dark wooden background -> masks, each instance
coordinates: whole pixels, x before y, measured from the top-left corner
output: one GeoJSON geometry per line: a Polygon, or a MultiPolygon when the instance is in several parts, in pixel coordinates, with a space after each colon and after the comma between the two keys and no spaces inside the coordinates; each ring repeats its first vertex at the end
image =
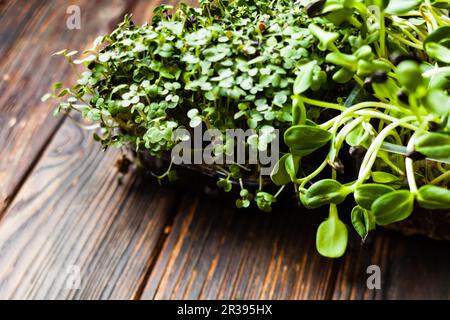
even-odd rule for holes
{"type": "Polygon", "coordinates": [[[291,209],[279,210],[270,214],[251,211],[239,211],[198,191],[159,187],[154,181],[129,174],[120,185],[114,165],[120,154],[113,150],[103,153],[87,134],[65,119],[52,117],[53,103],[41,103],[40,98],[57,79],[74,80],[63,58],[51,57],[52,53],[64,48],[81,50],[89,46],[95,37],[110,31],[126,12],[134,12],[134,21],[141,23],[148,20],[154,6],[162,2],[175,4],[175,0],[153,1],[85,0],[23,1],[3,0],[0,4],[0,256],[0,298],[61,299],[404,299],[450,299],[450,245],[419,237],[407,238],[397,234],[379,231],[370,249],[363,249],[355,237],[344,259],[330,260],[320,257],[315,250],[315,229],[323,216],[291,209]],[[372,264],[380,265],[382,278],[382,290],[368,290],[366,286],[366,268],[372,264]],[[82,30],[68,30],[66,26],[66,9],[72,3],[81,7],[82,30]],[[66,286],[73,265],[81,269],[81,286],[77,291],[66,286]]]}

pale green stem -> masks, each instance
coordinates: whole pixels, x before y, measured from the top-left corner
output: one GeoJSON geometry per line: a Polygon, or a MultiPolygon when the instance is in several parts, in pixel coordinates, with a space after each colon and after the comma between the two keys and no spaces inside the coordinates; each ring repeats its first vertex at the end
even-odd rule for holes
{"type": "Polygon", "coordinates": [[[380,49],[381,57],[385,57],[386,55],[385,47],[386,37],[385,20],[384,22],[385,16],[385,15],[384,11],[381,11],[380,14],[380,31],[379,35],[380,41],[380,49]]]}
{"type": "Polygon", "coordinates": [[[392,33],[389,35],[398,41],[404,44],[416,49],[423,50],[423,46],[405,39],[395,34],[392,33]]]}
{"type": "MultiPolygon", "coordinates": [[[[373,118],[376,118],[384,120],[391,122],[396,122],[398,119],[394,117],[375,111],[365,110],[362,110],[355,112],[355,115],[364,116],[369,116],[373,118]]],[[[408,123],[403,123],[399,126],[415,131],[419,130],[419,128],[418,127],[408,123]]]]}
{"type": "Polygon", "coordinates": [[[338,212],[337,207],[337,205],[335,204],[330,204],[329,217],[330,218],[334,219],[339,220],[338,212]]]}
{"type": "Polygon", "coordinates": [[[346,136],[365,119],[361,118],[363,117],[359,117],[348,124],[341,130],[334,140],[333,146],[332,149],[332,153],[334,152],[330,158],[332,160],[337,157],[337,156],[346,136]]]}
{"type": "Polygon", "coordinates": [[[287,185],[283,185],[274,196],[274,198],[277,198],[282,192],[286,186],[287,185]]]}
{"type": "MultiPolygon", "coordinates": [[[[405,167],[407,178],[408,184],[410,188],[410,190],[412,194],[416,194],[418,190],[414,175],[413,161],[411,158],[407,157],[405,159],[405,167]]],[[[414,146],[415,133],[410,139],[407,146],[407,150],[412,150],[414,146]]]]}
{"type": "Polygon", "coordinates": [[[304,178],[299,179],[295,182],[300,184],[300,188],[304,188],[304,187],[309,181],[313,179],[319,174],[320,174],[327,165],[328,163],[329,156],[327,156],[325,160],[322,163],[316,170],[306,177],[304,178]]]}
{"type": "Polygon", "coordinates": [[[434,185],[438,184],[443,181],[447,179],[450,179],[450,170],[442,174],[436,178],[431,181],[430,184],[434,185]]]}
{"type": "Polygon", "coordinates": [[[411,116],[404,118],[400,119],[393,123],[392,123],[384,128],[373,141],[366,154],[364,158],[362,163],[358,180],[356,183],[357,185],[361,185],[370,174],[373,165],[377,157],[377,153],[386,137],[390,135],[392,130],[404,123],[409,122],[415,120],[415,116],[411,116]]]}
{"type": "Polygon", "coordinates": [[[298,97],[305,103],[312,105],[329,109],[333,109],[341,111],[347,112],[351,110],[350,112],[360,109],[364,108],[369,107],[381,108],[393,111],[400,112],[408,114],[411,114],[411,111],[405,108],[385,103],[380,102],[368,101],[356,104],[349,108],[335,103],[325,102],[313,99],[307,98],[303,96],[298,97]]]}

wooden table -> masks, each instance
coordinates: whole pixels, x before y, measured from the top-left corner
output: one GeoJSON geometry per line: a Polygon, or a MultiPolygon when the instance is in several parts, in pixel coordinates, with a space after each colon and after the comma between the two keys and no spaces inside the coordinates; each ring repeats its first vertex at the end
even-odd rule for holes
{"type": "Polygon", "coordinates": [[[0,1],[0,146],[2,151],[0,165],[0,298],[57,299],[357,299],[450,298],[450,245],[421,238],[407,238],[397,234],[379,231],[370,249],[363,249],[357,239],[353,239],[345,257],[337,260],[328,260],[317,255],[314,242],[316,225],[325,217],[298,210],[280,210],[271,214],[249,211],[239,211],[198,191],[173,189],[169,186],[160,187],[153,181],[129,173],[119,185],[114,165],[121,154],[113,149],[104,154],[88,135],[68,120],[51,116],[54,103],[40,103],[40,96],[49,90],[51,83],[64,76],[66,81],[74,80],[63,58],[51,57],[52,53],[64,48],[85,49],[96,36],[110,31],[126,12],[133,12],[135,21],[141,23],[149,18],[153,7],[161,1],[80,0],[74,1],[0,1]],[[68,30],[66,26],[68,4],[76,4],[82,9],[82,30],[68,30]],[[366,268],[373,263],[381,267],[381,290],[368,290],[366,268]],[[80,286],[70,280],[80,271],[80,286]]]}

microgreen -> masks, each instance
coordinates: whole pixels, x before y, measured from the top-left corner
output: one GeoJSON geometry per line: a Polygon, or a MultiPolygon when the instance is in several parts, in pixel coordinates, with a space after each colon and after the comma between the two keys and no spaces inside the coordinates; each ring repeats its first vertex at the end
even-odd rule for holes
{"type": "MultiPolygon", "coordinates": [[[[135,26],[129,16],[110,34],[98,38],[90,49],[77,59],[78,52],[65,50],[56,53],[68,61],[78,76],[77,84],[67,88],[59,81],[43,99],[64,98],[57,108],[56,113],[80,112],[84,118],[97,124],[102,129],[93,136],[104,148],[130,146],[159,158],[173,149],[177,141],[173,136],[176,129],[193,130],[201,125],[218,130],[224,136],[227,129],[256,129],[263,133],[246,138],[247,147],[265,151],[272,141],[274,128],[280,130],[282,155],[272,171],[272,186],[263,182],[260,164],[214,166],[221,178],[216,185],[228,192],[240,188],[237,207],[246,208],[254,204],[262,211],[269,212],[286,185],[292,185],[305,208],[329,207],[329,217],[318,228],[316,242],[319,253],[330,258],[344,255],[348,239],[347,227],[339,218],[337,206],[352,195],[357,205],[351,212],[344,211],[340,214],[350,217],[355,231],[363,238],[377,226],[404,221],[417,207],[450,210],[449,172],[450,158],[450,22],[448,1],[430,0],[326,0],[291,1],[201,0],[199,9],[182,4],[175,8],[165,5],[156,7],[151,25],[135,26]],[[260,177],[258,187],[245,186],[247,176],[260,177]],[[357,176],[346,175],[346,167],[356,165],[359,171],[357,176]],[[347,152],[355,159],[353,163],[344,160],[347,152]]],[[[172,164],[167,173],[160,177],[174,179],[172,164]]],[[[226,146],[216,152],[230,152],[226,146]]]]}

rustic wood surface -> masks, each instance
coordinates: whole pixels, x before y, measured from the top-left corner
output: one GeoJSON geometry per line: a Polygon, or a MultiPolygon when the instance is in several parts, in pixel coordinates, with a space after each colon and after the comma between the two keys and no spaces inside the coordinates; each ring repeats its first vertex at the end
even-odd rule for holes
{"type": "Polygon", "coordinates": [[[134,13],[134,19],[138,24],[149,20],[153,7],[162,2],[174,4],[178,1],[135,1],[87,0],[15,1],[10,0],[0,2],[0,133],[0,182],[0,298],[29,299],[356,299],[450,299],[450,243],[433,241],[420,237],[407,238],[393,232],[378,232],[372,243],[363,249],[357,239],[353,239],[345,257],[336,261],[320,257],[315,250],[315,228],[325,215],[282,206],[271,214],[239,210],[194,188],[161,187],[153,180],[132,172],[120,180],[113,165],[120,156],[119,150],[102,152],[89,135],[67,120],[50,116],[53,103],[41,103],[40,98],[56,79],[74,80],[63,60],[50,56],[53,52],[66,48],[82,50],[98,35],[110,31],[125,13],[134,13]],[[68,30],[65,23],[67,5],[80,5],[83,24],[81,30],[68,30]],[[379,265],[382,277],[381,290],[369,290],[366,285],[368,265],[379,265]],[[80,287],[70,286],[74,268],[80,267],[80,287]]]}

